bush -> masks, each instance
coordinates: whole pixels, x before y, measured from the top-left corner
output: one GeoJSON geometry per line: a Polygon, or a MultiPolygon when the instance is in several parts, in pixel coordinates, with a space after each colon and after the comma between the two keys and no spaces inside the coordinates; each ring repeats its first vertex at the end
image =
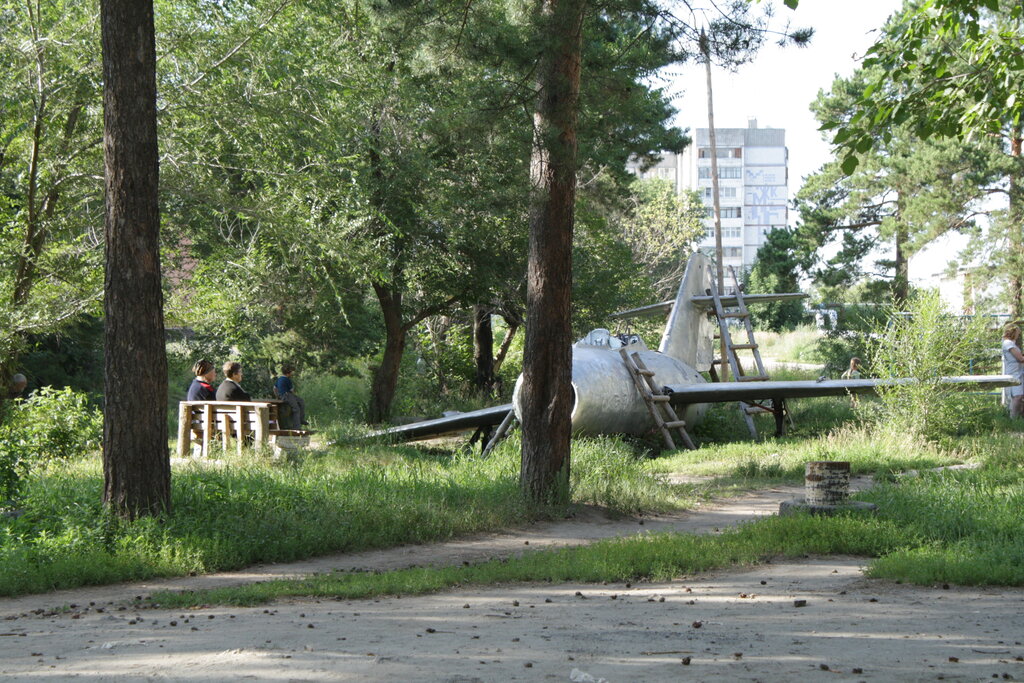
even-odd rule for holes
{"type": "Polygon", "coordinates": [[[976,426],[982,418],[983,407],[980,395],[960,391],[940,383],[942,376],[968,375],[972,360],[981,356],[995,342],[984,317],[958,317],[947,314],[936,292],[916,295],[909,304],[907,313],[891,316],[885,329],[879,330],[869,343],[870,370],[879,379],[914,378],[916,382],[880,389],[878,403],[860,402],[862,417],[898,431],[933,439],[943,435],[956,434],[976,426]]]}
{"type": "Polygon", "coordinates": [[[61,389],[45,387],[36,391],[28,400],[10,402],[0,430],[0,500],[17,496],[22,476],[33,464],[50,460],[72,458],[99,447],[102,436],[102,413],[89,404],[87,396],[68,387],[61,389]]]}
{"type": "MultiPolygon", "coordinates": [[[[851,358],[858,357],[867,362],[870,356],[870,344],[876,330],[885,327],[892,314],[892,306],[869,304],[847,304],[838,309],[835,323],[826,327],[825,336],[818,341],[814,354],[815,358],[825,365],[824,372],[826,376],[837,377],[847,369],[851,358]]],[[[873,375],[872,368],[866,367],[867,374],[873,375]]]]}

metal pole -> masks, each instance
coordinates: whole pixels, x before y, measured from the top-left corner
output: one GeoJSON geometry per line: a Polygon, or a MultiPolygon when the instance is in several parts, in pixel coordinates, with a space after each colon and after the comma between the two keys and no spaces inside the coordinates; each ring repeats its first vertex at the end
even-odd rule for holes
{"type": "MultiPolygon", "coordinates": [[[[725,295],[720,202],[717,149],[713,104],[712,73],[709,39],[702,28],[700,39],[700,45],[704,58],[706,69],[707,96],[712,188],[715,241],[717,286],[720,297],[725,295]]],[[[726,357],[726,341],[723,336],[720,340],[720,373],[721,381],[728,381],[729,367],[726,357]]]]}

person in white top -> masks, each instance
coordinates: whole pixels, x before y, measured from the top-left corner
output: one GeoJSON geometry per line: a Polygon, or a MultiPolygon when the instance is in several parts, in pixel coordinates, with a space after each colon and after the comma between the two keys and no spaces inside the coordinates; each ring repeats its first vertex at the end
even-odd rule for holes
{"type": "MultiPolygon", "coordinates": [[[[1002,358],[1003,374],[1011,375],[1020,379],[1024,380],[1024,354],[1020,349],[1021,331],[1016,323],[1010,323],[1004,329],[1002,348],[1002,358]]],[[[1024,386],[1019,384],[1009,388],[1009,412],[1011,418],[1021,418],[1024,414],[1024,386]]]]}

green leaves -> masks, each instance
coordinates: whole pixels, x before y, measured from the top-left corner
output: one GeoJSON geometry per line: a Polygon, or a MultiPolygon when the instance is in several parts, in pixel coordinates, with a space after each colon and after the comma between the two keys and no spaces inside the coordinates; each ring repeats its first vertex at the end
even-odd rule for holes
{"type": "Polygon", "coordinates": [[[852,175],[860,163],[857,155],[853,153],[848,153],[843,159],[841,163],[841,168],[844,174],[848,175],[852,175]]]}

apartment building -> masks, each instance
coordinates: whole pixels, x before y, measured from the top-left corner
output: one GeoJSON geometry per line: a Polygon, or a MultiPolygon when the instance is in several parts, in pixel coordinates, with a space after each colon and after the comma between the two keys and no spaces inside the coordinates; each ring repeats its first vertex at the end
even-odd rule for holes
{"type": "MultiPolygon", "coordinates": [[[[776,128],[758,128],[756,119],[751,119],[747,128],[716,128],[716,140],[723,253],[723,265],[735,267],[739,276],[741,270],[750,268],[756,259],[756,254],[770,229],[787,226],[788,217],[788,151],[785,145],[785,130],[776,128]]],[[[699,128],[695,130],[694,143],[681,154],[666,153],[660,163],[642,172],[636,164],[630,163],[630,170],[643,178],[660,178],[672,181],[678,193],[688,189],[697,191],[707,207],[706,232],[698,247],[714,258],[715,242],[712,189],[710,137],[708,128],[699,128]]]]}

